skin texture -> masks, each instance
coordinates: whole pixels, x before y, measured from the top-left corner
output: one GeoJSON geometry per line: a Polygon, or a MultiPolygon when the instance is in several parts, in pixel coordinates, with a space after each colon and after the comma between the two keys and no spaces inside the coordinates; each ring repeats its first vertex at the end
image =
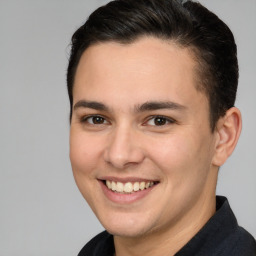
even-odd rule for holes
{"type": "Polygon", "coordinates": [[[215,190],[217,181],[218,169],[232,152],[236,144],[241,128],[241,119],[239,109],[231,108],[224,117],[220,119],[214,132],[210,130],[208,100],[204,94],[196,89],[196,80],[195,63],[189,49],[180,48],[171,42],[144,37],[127,46],[112,42],[94,45],[88,48],[82,56],[77,69],[74,86],[74,104],[70,135],[70,157],[75,180],[80,191],[104,227],[113,234],[117,256],[136,255],[173,255],[196,234],[215,212],[215,190]],[[128,203],[111,201],[103,191],[101,180],[106,178],[125,181],[146,180],[159,182],[143,197],[128,203]],[[161,122],[157,122],[159,115],[161,122]]]}

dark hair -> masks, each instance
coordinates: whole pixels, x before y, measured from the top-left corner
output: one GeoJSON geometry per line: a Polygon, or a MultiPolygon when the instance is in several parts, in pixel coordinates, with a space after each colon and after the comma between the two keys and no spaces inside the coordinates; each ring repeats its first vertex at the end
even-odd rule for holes
{"type": "Polygon", "coordinates": [[[67,83],[71,109],[70,112],[70,119],[72,116],[73,94],[72,94],[75,75],[79,61],[84,51],[91,45],[103,42],[114,41],[124,44],[128,44],[143,36],[151,36],[165,40],[171,40],[181,47],[186,47],[190,49],[197,63],[197,89],[203,91],[208,98],[210,109],[210,121],[211,129],[214,130],[217,121],[230,108],[234,106],[236,95],[238,80],[238,73],[237,50],[233,35],[227,25],[214,14],[200,4],[192,1],[172,0],[115,0],[99,8],[91,14],[85,24],[78,29],[73,35],[71,45],[71,51],[67,73],[67,83]]]}

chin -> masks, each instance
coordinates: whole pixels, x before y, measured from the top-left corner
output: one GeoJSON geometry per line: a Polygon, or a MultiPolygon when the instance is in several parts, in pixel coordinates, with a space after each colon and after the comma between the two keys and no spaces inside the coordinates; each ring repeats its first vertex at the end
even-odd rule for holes
{"type": "Polygon", "coordinates": [[[134,238],[136,237],[140,237],[144,235],[149,232],[152,226],[152,221],[148,218],[144,216],[133,216],[138,214],[114,214],[114,216],[109,217],[105,215],[102,219],[99,215],[98,217],[101,223],[106,230],[111,234],[115,236],[126,237],[134,238]]]}
{"type": "Polygon", "coordinates": [[[129,238],[138,238],[146,235],[146,234],[150,232],[148,232],[142,228],[132,227],[107,227],[106,230],[111,234],[114,236],[124,237],[129,238]]]}

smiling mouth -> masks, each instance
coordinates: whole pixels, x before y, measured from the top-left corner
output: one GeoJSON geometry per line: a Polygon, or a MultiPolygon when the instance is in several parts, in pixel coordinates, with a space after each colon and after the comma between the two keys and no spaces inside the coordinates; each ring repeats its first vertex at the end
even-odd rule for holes
{"type": "Polygon", "coordinates": [[[112,191],[118,193],[125,194],[129,194],[145,190],[150,188],[159,183],[159,182],[148,181],[136,182],[127,182],[125,183],[112,181],[110,180],[105,180],[104,182],[107,188],[112,191]]]}

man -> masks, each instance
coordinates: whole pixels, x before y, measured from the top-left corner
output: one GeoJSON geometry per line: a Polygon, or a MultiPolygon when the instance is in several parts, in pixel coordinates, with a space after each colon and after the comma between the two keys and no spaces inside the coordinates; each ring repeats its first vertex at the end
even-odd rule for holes
{"type": "Polygon", "coordinates": [[[256,244],[254,238],[246,231],[238,225],[226,198],[215,196],[217,179],[219,168],[227,159],[235,148],[241,129],[241,113],[234,105],[238,80],[238,68],[235,42],[231,31],[219,18],[199,4],[191,1],[165,0],[116,0],[96,10],[82,27],[75,32],[72,39],[72,47],[67,76],[68,90],[71,104],[70,157],[75,180],[82,194],[106,230],[91,240],[78,255],[112,255],[121,256],[144,255],[164,256],[173,255],[256,255],[256,244]]]}

